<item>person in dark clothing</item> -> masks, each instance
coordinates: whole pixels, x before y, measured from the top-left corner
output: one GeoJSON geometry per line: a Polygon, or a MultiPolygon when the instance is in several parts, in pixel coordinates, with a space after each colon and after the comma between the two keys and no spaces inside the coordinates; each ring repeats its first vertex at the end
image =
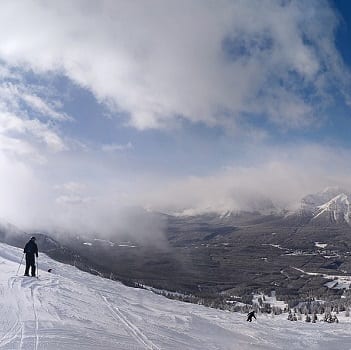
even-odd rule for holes
{"type": "Polygon", "coordinates": [[[37,245],[35,241],[35,237],[31,237],[31,238],[27,244],[25,245],[24,252],[26,255],[26,261],[25,276],[29,276],[29,270],[31,267],[31,274],[34,278],[36,274],[35,260],[35,256],[38,257],[38,249],[37,245]]]}
{"type": "Polygon", "coordinates": [[[255,311],[251,311],[247,316],[247,320],[248,322],[252,322],[252,317],[254,317],[256,321],[255,311]]]}

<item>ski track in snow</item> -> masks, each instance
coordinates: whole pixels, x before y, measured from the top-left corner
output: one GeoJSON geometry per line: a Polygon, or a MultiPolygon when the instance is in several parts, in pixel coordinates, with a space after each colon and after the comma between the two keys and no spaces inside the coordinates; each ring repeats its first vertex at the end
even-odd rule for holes
{"type": "Polygon", "coordinates": [[[0,347],[2,347],[12,342],[18,335],[18,333],[22,331],[22,327],[18,327],[19,325],[19,323],[17,322],[15,323],[14,323],[12,327],[4,334],[0,340],[0,347]]]}
{"type": "Polygon", "coordinates": [[[161,350],[161,349],[150,341],[146,336],[137,326],[130,322],[126,316],[119,310],[119,308],[110,304],[105,296],[101,295],[102,298],[109,309],[116,320],[121,322],[125,325],[128,330],[135,338],[138,341],[143,345],[146,346],[146,349],[153,350],[161,350]]]}
{"type": "Polygon", "coordinates": [[[25,327],[27,327],[28,323],[23,322],[19,330],[14,334],[13,333],[12,339],[17,339],[19,331],[21,333],[20,338],[20,343],[19,348],[22,349],[27,347],[24,344],[24,340],[27,338],[33,338],[33,342],[34,344],[33,349],[38,350],[39,342],[39,321],[37,312],[36,307],[36,296],[35,294],[37,289],[45,287],[45,285],[40,285],[37,279],[34,280],[30,277],[11,277],[8,281],[9,287],[13,290],[18,283],[18,288],[25,288],[29,289],[30,295],[29,302],[31,305],[33,311],[34,321],[34,335],[29,336],[25,336],[25,327]]]}
{"type": "Polygon", "coordinates": [[[275,316],[258,315],[258,320],[251,323],[246,322],[246,315],[227,312],[167,299],[146,290],[130,288],[119,283],[88,274],[75,268],[52,260],[40,253],[40,279],[15,275],[23,252],[19,249],[0,243],[0,350],[247,350],[253,348],[261,350],[326,350],[332,348],[343,350],[351,350],[351,319],[339,314],[340,324],[292,322],[286,320],[287,315],[275,316]],[[53,273],[46,272],[48,268],[53,268],[53,273]]]}
{"type": "Polygon", "coordinates": [[[35,322],[35,350],[38,350],[39,338],[39,330],[38,321],[38,317],[35,305],[35,303],[34,288],[31,288],[31,293],[33,306],[33,310],[35,322]]]}

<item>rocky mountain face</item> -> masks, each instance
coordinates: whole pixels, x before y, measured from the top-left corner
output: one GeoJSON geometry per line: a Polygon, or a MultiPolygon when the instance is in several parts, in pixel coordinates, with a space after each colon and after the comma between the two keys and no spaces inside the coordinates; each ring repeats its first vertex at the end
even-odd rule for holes
{"type": "Polygon", "coordinates": [[[314,194],[310,194],[301,199],[301,204],[303,209],[309,211],[313,211],[318,207],[328,202],[335,197],[341,194],[346,193],[346,191],[338,187],[327,187],[322,191],[314,194]]]}
{"type": "Polygon", "coordinates": [[[338,223],[346,223],[350,224],[351,214],[351,209],[350,205],[351,199],[351,194],[344,190],[337,188],[328,188],[323,191],[317,194],[313,195],[309,195],[304,198],[301,203],[301,207],[304,211],[313,214],[313,220],[324,221],[338,223]]]}

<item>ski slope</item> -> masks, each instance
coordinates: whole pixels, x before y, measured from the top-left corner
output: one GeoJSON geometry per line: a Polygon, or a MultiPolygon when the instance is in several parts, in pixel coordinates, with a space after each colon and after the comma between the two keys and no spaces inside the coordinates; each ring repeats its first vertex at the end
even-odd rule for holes
{"type": "Polygon", "coordinates": [[[146,290],[130,288],[118,283],[85,273],[73,267],[56,262],[43,254],[39,256],[40,279],[15,275],[22,255],[22,250],[0,243],[0,349],[53,350],[67,349],[71,350],[80,349],[162,350],[167,349],[173,350],[256,349],[351,349],[351,324],[349,319],[341,316],[339,324],[292,322],[286,320],[286,315],[273,317],[260,315],[257,321],[248,323],[244,314],[226,312],[167,299],[146,290]],[[54,273],[46,272],[50,267],[54,273]]]}

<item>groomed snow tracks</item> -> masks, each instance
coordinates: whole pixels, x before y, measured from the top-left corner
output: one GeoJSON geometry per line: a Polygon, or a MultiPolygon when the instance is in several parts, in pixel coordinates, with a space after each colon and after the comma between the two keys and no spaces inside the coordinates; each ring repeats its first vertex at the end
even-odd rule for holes
{"type": "Polygon", "coordinates": [[[141,344],[147,349],[152,350],[162,350],[157,346],[134,324],[130,321],[128,319],[118,307],[112,305],[107,299],[104,295],[100,294],[101,297],[106,305],[110,311],[113,318],[118,322],[123,324],[128,332],[129,333],[141,344]]]}

